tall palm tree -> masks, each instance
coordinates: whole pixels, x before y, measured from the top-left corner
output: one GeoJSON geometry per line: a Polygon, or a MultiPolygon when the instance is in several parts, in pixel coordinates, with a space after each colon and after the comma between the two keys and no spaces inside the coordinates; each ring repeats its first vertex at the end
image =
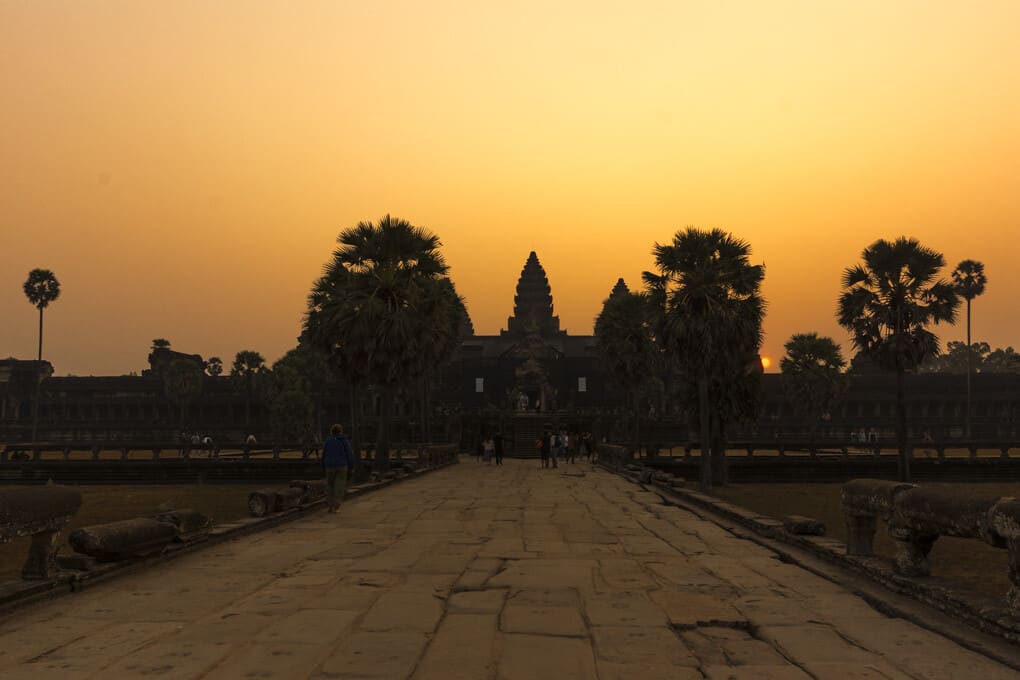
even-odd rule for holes
{"type": "Polygon", "coordinates": [[[920,244],[916,239],[901,237],[895,241],[877,240],[861,252],[863,262],[845,269],[842,279],[843,293],[839,296],[837,316],[839,323],[850,332],[854,347],[885,369],[895,371],[897,378],[897,441],[899,452],[899,479],[909,481],[910,473],[904,389],[904,378],[906,371],[915,369],[928,358],[940,354],[939,340],[928,328],[943,322],[954,323],[959,301],[954,285],[937,277],[945,262],[941,254],[920,244]]]}
{"type": "Polygon", "coordinates": [[[652,315],[647,295],[631,292],[619,283],[613,293],[604,302],[602,310],[595,321],[594,330],[597,350],[605,370],[628,397],[634,409],[634,446],[640,446],[640,403],[643,387],[652,380],[658,348],[652,325],[652,315]]]}
{"type": "Polygon", "coordinates": [[[39,309],[38,361],[42,361],[43,329],[43,311],[48,305],[59,297],[60,291],[60,285],[52,271],[43,269],[34,269],[29,272],[28,278],[23,286],[24,293],[31,304],[39,309]]]}
{"type": "Polygon", "coordinates": [[[241,381],[245,395],[245,425],[250,426],[250,407],[255,386],[255,382],[260,374],[267,369],[264,359],[260,353],[250,350],[242,350],[237,353],[231,367],[231,376],[241,381]]]}
{"type": "MultiPolygon", "coordinates": [[[[23,286],[24,292],[29,302],[39,310],[39,324],[37,361],[42,362],[43,332],[43,311],[48,305],[59,297],[60,291],[60,285],[52,271],[38,268],[30,271],[28,277],[23,286]]],[[[41,369],[36,382],[35,399],[31,439],[34,445],[37,431],[40,392],[41,386],[42,374],[41,369]]]]}
{"type": "Polygon", "coordinates": [[[960,262],[952,273],[952,277],[957,293],[966,300],[967,366],[966,391],[966,408],[965,429],[967,438],[971,437],[971,419],[972,415],[971,400],[971,376],[973,369],[971,333],[971,306],[973,299],[984,292],[987,282],[983,263],[968,259],[960,262]]]}
{"type": "Polygon", "coordinates": [[[375,462],[379,470],[388,467],[390,421],[396,390],[419,379],[428,369],[447,359],[459,341],[466,310],[452,283],[445,276],[449,269],[439,250],[442,241],[426,229],[387,215],[376,224],[367,221],[340,232],[337,249],[310,294],[302,338],[325,351],[340,373],[355,385],[372,384],[380,390],[380,410],[375,462]]]}
{"type": "Polygon", "coordinates": [[[829,413],[846,386],[845,361],[839,346],[832,338],[820,336],[816,333],[793,334],[785,346],[786,354],[780,362],[784,390],[792,402],[795,410],[804,415],[809,421],[809,436],[813,438],[819,420],[825,413],[829,413]]]}
{"type": "Polygon", "coordinates": [[[712,450],[713,420],[717,435],[723,431],[721,407],[727,403],[735,405],[734,412],[745,412],[745,398],[737,405],[733,399],[744,392],[745,380],[754,378],[755,373],[744,370],[761,345],[765,303],[759,292],[765,267],[749,264],[750,245],[720,229],[702,230],[690,227],[675,234],[671,244],[655,244],[653,251],[658,273],[645,272],[643,276],[651,299],[659,316],[657,333],[666,351],[678,362],[680,370],[696,383],[701,455],[700,485],[705,489],[711,488],[714,478],[723,483],[725,470],[724,450],[712,450]]]}

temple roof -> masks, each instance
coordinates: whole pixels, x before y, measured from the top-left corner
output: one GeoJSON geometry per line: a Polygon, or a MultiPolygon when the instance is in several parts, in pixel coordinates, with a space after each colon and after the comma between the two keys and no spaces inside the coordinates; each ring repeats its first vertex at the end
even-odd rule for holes
{"type": "Polygon", "coordinates": [[[522,337],[529,332],[536,332],[543,337],[550,337],[566,333],[560,330],[558,317],[553,315],[553,303],[550,286],[544,269],[539,261],[536,253],[532,250],[524,266],[516,288],[514,315],[508,318],[507,329],[500,334],[506,336],[522,337]]]}

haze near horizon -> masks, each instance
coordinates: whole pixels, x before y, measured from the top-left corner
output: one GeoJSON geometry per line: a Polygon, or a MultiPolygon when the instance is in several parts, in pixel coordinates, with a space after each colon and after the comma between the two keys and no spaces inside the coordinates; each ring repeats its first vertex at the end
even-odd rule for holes
{"type": "MultiPolygon", "coordinates": [[[[30,268],[51,268],[62,283],[62,296],[47,310],[44,354],[61,374],[116,374],[143,369],[152,338],[165,337],[179,350],[230,359],[241,349],[255,349],[272,362],[295,344],[307,294],[343,228],[390,213],[437,232],[478,334],[496,334],[512,312],[514,287],[529,251],[536,250],[551,282],[556,312],[569,333],[586,335],[618,276],[637,289],[642,271],[652,267],[651,248],[687,225],[723,228],[752,244],[754,262],[767,264],[764,294],[769,303],[764,353],[777,370],[783,344],[793,333],[816,331],[849,345],[834,316],[841,272],[875,239],[910,235],[946,256],[945,278],[963,258],[985,262],[989,288],[974,304],[973,339],[997,346],[1020,345],[1016,313],[1020,178],[1019,4],[1002,1],[976,7],[931,2],[865,2],[847,6],[802,2],[754,3],[519,3],[511,7],[467,3],[228,2],[3,3],[0,9],[0,203],[0,357],[34,358],[38,316],[20,291],[30,268]]],[[[960,323],[936,329],[943,343],[965,337],[960,323]]]]}

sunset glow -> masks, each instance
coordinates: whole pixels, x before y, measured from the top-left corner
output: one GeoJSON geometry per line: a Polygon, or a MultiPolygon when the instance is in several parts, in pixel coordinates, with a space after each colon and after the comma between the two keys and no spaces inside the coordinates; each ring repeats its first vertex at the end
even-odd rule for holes
{"type": "MultiPolygon", "coordinates": [[[[151,339],[165,336],[181,351],[227,357],[251,348],[274,360],[296,343],[307,294],[343,228],[390,213],[435,230],[478,333],[497,334],[513,308],[514,285],[530,250],[542,259],[563,328],[586,335],[618,276],[639,290],[642,270],[652,268],[651,248],[684,226],[722,227],[751,243],[753,262],[766,264],[765,355],[778,358],[792,333],[817,331],[850,346],[834,318],[841,273],[875,239],[910,235],[946,255],[947,271],[965,257],[986,263],[988,291],[974,303],[973,337],[995,346],[1020,345],[1016,309],[1020,223],[1020,39],[1020,4],[903,2],[581,3],[365,2],[35,2],[0,3],[0,314],[0,356],[34,357],[37,314],[21,294],[21,283],[35,266],[55,271],[63,295],[47,312],[46,356],[60,374],[119,374],[143,368],[151,339]]],[[[936,330],[944,341],[963,338],[960,324],[936,330]]]]}

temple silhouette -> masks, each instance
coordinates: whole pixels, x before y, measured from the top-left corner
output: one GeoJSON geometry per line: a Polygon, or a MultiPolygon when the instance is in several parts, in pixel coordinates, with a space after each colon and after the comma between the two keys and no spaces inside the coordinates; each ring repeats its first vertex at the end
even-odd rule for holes
{"type": "MultiPolygon", "coordinates": [[[[429,385],[410,385],[397,398],[394,428],[396,441],[458,441],[470,447],[483,433],[502,432],[513,449],[528,451],[546,426],[593,432],[611,439],[622,436],[620,429],[630,418],[630,405],[602,372],[593,335],[569,335],[555,314],[553,288],[536,252],[527,256],[516,286],[513,313],[497,335],[472,335],[463,341],[450,363],[432,375],[429,385]]],[[[174,442],[183,431],[209,433],[219,442],[239,442],[252,433],[262,441],[294,440],[296,435],[273,431],[268,405],[258,399],[246,405],[246,395],[231,377],[203,375],[199,391],[187,405],[174,400],[167,388],[167,366],[182,360],[204,366],[202,356],[157,347],[149,356],[149,366],[138,375],[89,377],[53,377],[50,363],[15,359],[0,360],[0,442],[26,442],[30,439],[35,381],[41,375],[38,442],[174,442]]],[[[821,436],[840,438],[863,427],[891,437],[895,416],[894,376],[854,361],[849,390],[835,412],[816,427],[821,436]]],[[[964,375],[924,374],[907,376],[909,423],[917,437],[926,432],[941,440],[959,437],[963,419],[964,375]]],[[[1008,374],[974,375],[974,428],[979,438],[1015,437],[1020,429],[1020,376],[1008,374]]],[[[732,424],[731,438],[757,439],[803,435],[804,424],[784,395],[780,374],[764,375],[761,411],[754,422],[732,424]]],[[[339,381],[324,391],[314,419],[316,431],[336,422],[358,421],[362,441],[372,441],[380,396],[370,389],[355,390],[339,381]]],[[[682,402],[651,405],[645,414],[648,441],[681,444],[690,432],[687,410],[682,402]]],[[[621,278],[606,295],[626,293],[627,286],[621,278]]],[[[315,439],[316,432],[307,432],[300,437],[315,439]]]]}

